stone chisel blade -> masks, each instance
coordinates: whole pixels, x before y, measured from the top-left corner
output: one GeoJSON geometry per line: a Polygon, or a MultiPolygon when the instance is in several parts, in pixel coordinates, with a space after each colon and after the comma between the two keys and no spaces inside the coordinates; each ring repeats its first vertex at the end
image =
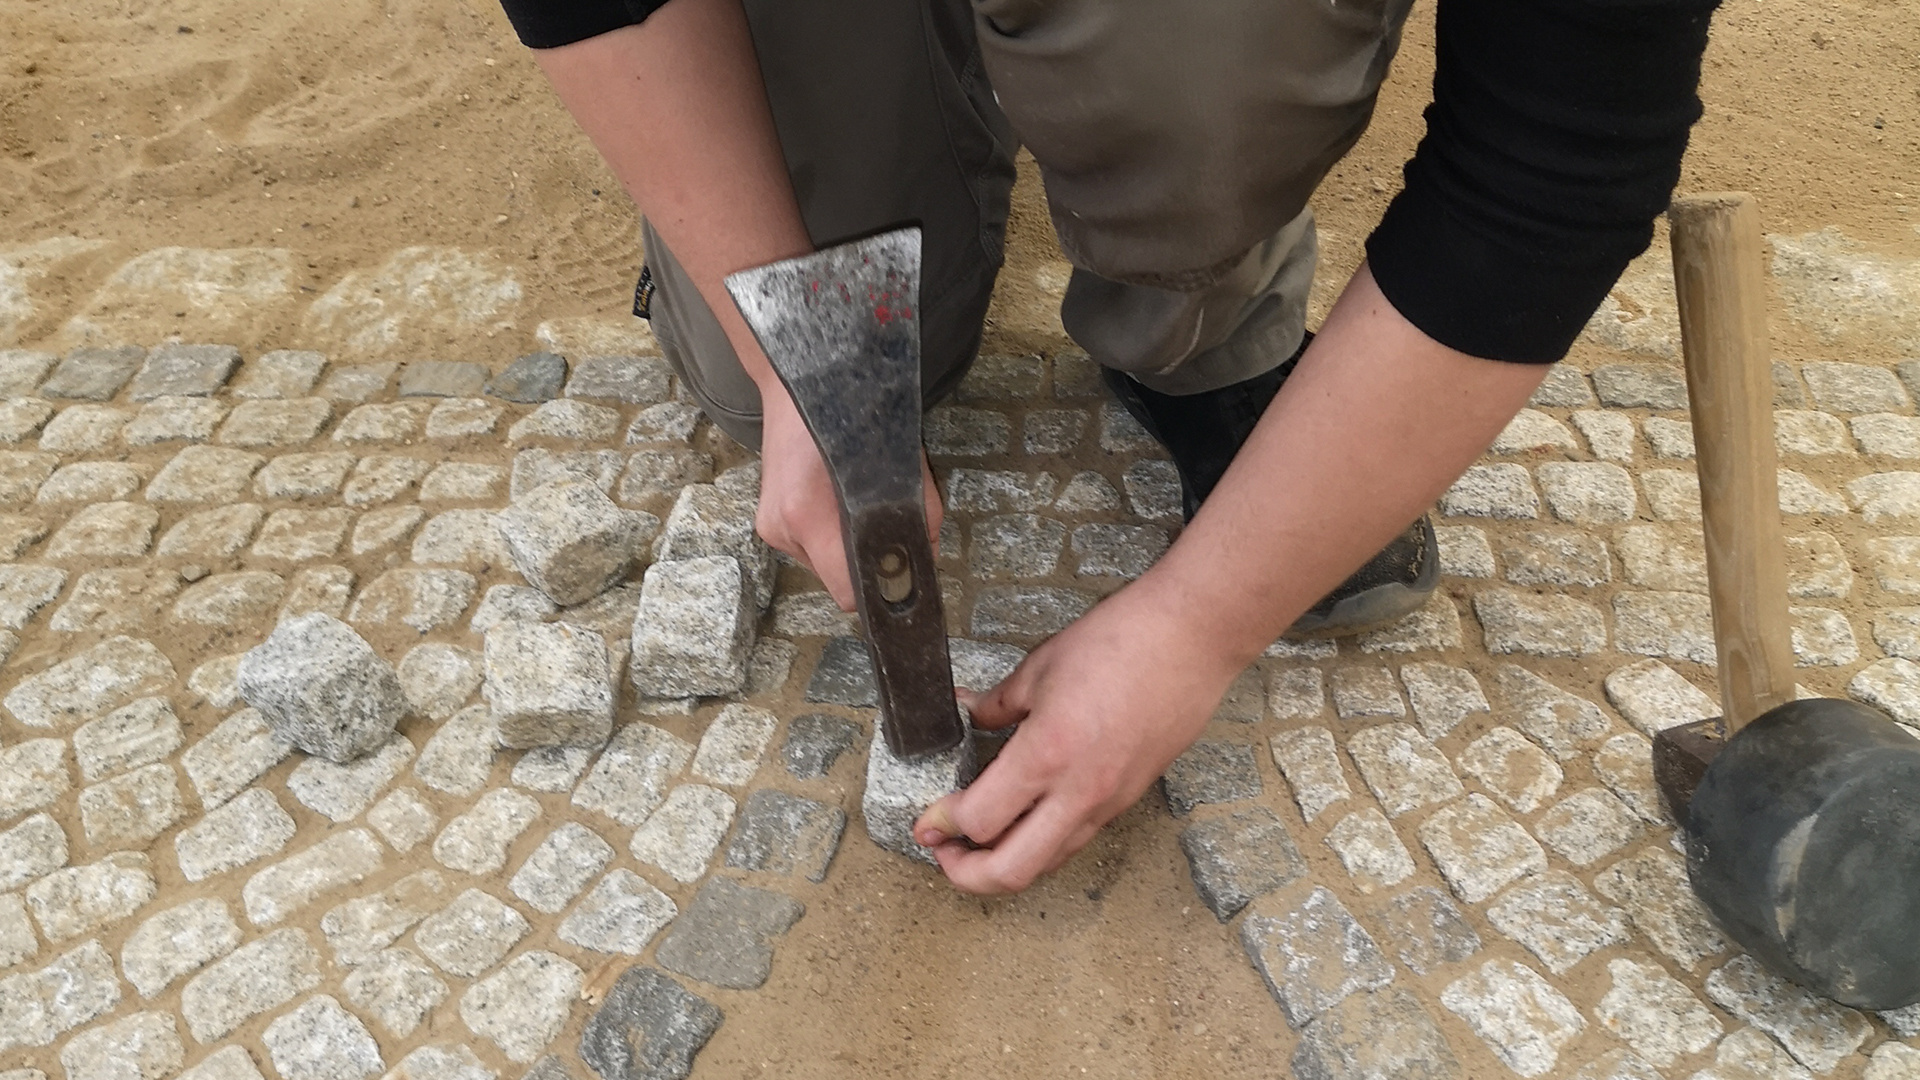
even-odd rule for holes
{"type": "Polygon", "coordinates": [[[922,431],[920,344],[918,315],[921,247],[919,228],[906,228],[728,276],[724,283],[815,439],[835,487],[857,605],[876,676],[882,730],[889,749],[898,757],[914,757],[953,749],[965,740],[965,726],[955,702],[942,609],[923,499],[920,459],[922,431]]]}

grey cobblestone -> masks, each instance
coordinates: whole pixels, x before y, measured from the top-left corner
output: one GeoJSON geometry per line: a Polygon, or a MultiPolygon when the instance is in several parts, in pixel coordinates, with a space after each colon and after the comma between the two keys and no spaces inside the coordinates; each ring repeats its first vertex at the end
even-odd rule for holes
{"type": "Polygon", "coordinates": [[[204,398],[159,398],[142,406],[121,434],[129,446],[155,446],[164,442],[203,442],[209,440],[227,413],[226,402],[210,402],[204,398]]]}
{"type": "Polygon", "coordinates": [[[1591,604],[1565,595],[1528,593],[1498,587],[1474,594],[1474,611],[1483,628],[1485,646],[1490,653],[1577,658],[1605,650],[1607,643],[1605,614],[1591,604]]]}
{"type": "Polygon", "coordinates": [[[286,454],[275,458],[260,471],[254,482],[255,491],[264,498],[297,500],[306,499],[324,499],[338,494],[358,459],[351,453],[339,451],[286,454]]]}
{"type": "Polygon", "coordinates": [[[1552,974],[1564,974],[1591,954],[1606,947],[1625,943],[1629,937],[1625,913],[1596,901],[1572,875],[1554,870],[1531,877],[1503,892],[1487,909],[1487,919],[1494,928],[1526,947],[1552,974]]]}
{"type": "Polygon", "coordinates": [[[612,986],[601,1009],[586,1022],[580,1042],[580,1056],[605,1080],[683,1080],[690,1072],[694,1057],[722,1024],[722,1011],[653,968],[635,965],[627,970],[612,986]]]}
{"type": "Polygon", "coordinates": [[[1522,408],[1495,439],[1491,448],[1493,453],[1503,455],[1521,454],[1541,450],[1573,451],[1578,449],[1578,444],[1564,423],[1533,408],[1522,408]]]}
{"type": "Polygon", "coordinates": [[[1459,757],[1460,767],[1514,811],[1524,815],[1535,811],[1557,792],[1564,775],[1562,769],[1552,758],[1511,728],[1499,725],[1468,745],[1459,757]]]}
{"type": "Polygon", "coordinates": [[[1716,1049],[1714,1066],[1694,1074],[1693,1080],[1812,1080],[1813,1074],[1796,1063],[1778,1043],[1755,1028],[1745,1028],[1722,1040],[1716,1049]]]}
{"type": "Polygon", "coordinates": [[[1399,672],[1414,713],[1424,734],[1431,740],[1438,740],[1475,713],[1490,712],[1490,706],[1476,678],[1466,669],[1437,663],[1424,662],[1405,664],[1399,672]]]}
{"type": "Polygon", "coordinates": [[[1685,985],[1670,976],[1656,964],[1644,964],[1617,958],[1608,964],[1611,985],[1593,1012],[1601,1026],[1624,1041],[1655,1066],[1666,1067],[1680,1056],[1701,1052],[1717,1042],[1725,1028],[1685,985]]]}
{"type": "Polygon", "coordinates": [[[1622,592],[1615,595],[1613,602],[1616,644],[1620,651],[1631,654],[1679,659],[1708,664],[1715,663],[1716,653],[1713,639],[1710,604],[1706,597],[1698,594],[1671,592],[1622,592]]]}
{"type": "Polygon", "coordinates": [[[1353,995],[1320,1015],[1305,1028],[1289,1064],[1297,1080],[1366,1080],[1377,1077],[1419,1077],[1425,1080],[1457,1080],[1465,1074],[1436,1024],[1414,995],[1403,989],[1387,988],[1353,995]]]}
{"type": "Polygon", "coordinates": [[[973,523],[968,563],[974,577],[985,579],[1043,577],[1053,572],[1068,533],[1066,526],[1056,521],[1033,514],[1009,514],[982,519],[973,523]]]}
{"type": "Polygon", "coordinates": [[[1697,531],[1689,529],[1673,530],[1660,525],[1644,524],[1631,526],[1622,533],[1618,545],[1628,582],[1639,587],[1666,591],[1705,592],[1707,587],[1704,545],[1697,531]]]}
{"type": "Polygon", "coordinates": [[[467,889],[445,908],[421,922],[414,936],[416,948],[449,974],[464,978],[477,976],[501,960],[531,929],[530,924],[514,909],[479,889],[467,889]]]}
{"type": "Polygon", "coordinates": [[[431,807],[414,790],[403,788],[388,794],[368,812],[367,821],[395,850],[404,854],[435,833],[438,827],[438,817],[431,807]]]}
{"type": "Polygon", "coordinates": [[[1537,468],[1536,475],[1549,507],[1559,520],[1591,525],[1623,522],[1634,518],[1637,501],[1632,478],[1622,466],[1605,462],[1545,462],[1537,468]]]}
{"type": "Polygon", "coordinates": [[[648,406],[638,412],[627,430],[623,441],[630,446],[651,443],[687,443],[692,439],[704,415],[698,407],[683,401],[669,401],[648,406]]]}
{"type": "Polygon", "coordinates": [[[1582,531],[1570,529],[1530,530],[1504,539],[1500,554],[1506,568],[1506,580],[1518,585],[1591,586],[1605,584],[1612,579],[1611,561],[1605,541],[1582,531]]]}
{"type": "Polygon", "coordinates": [[[725,989],[746,990],[761,987],[771,973],[774,949],[771,939],[784,934],[805,912],[804,904],[782,894],[740,885],[727,878],[710,878],[696,894],[684,915],[672,924],[656,955],[661,967],[725,989]]]}
{"type": "Polygon", "coordinates": [[[24,502],[30,500],[59,463],[55,454],[11,451],[0,452],[0,502],[24,502]]]}
{"type": "Polygon", "coordinates": [[[493,789],[482,796],[471,809],[451,820],[434,841],[432,853],[437,862],[454,870],[482,876],[493,874],[506,864],[508,846],[540,816],[540,803],[528,795],[509,789],[493,789]]]}
{"type": "Polygon", "coordinates": [[[532,1061],[559,1036],[584,977],[580,969],[557,954],[535,949],[517,956],[494,975],[474,985],[461,997],[460,1018],[470,1031],[493,1042],[509,1059],[523,1064],[532,1061]]]}
{"type": "Polygon", "coordinates": [[[1470,957],[1482,948],[1481,939],[1450,899],[1441,890],[1421,884],[1394,896],[1378,907],[1376,922],[1396,957],[1417,975],[1424,976],[1470,957]]]}
{"type": "Polygon", "coordinates": [[[723,555],[653,563],[644,575],[639,609],[633,627],[629,668],[633,684],[645,695],[660,697],[731,694],[744,684],[754,631],[753,582],[735,558],[723,555]]]}
{"type": "Polygon", "coordinates": [[[420,921],[442,907],[448,899],[449,888],[445,878],[436,871],[426,870],[409,875],[381,891],[351,900],[328,911],[320,921],[322,932],[340,965],[356,966],[369,960],[397,940],[420,921]]]}
{"type": "Polygon", "coordinates": [[[222,447],[196,445],[187,447],[171,458],[148,485],[145,494],[148,501],[164,503],[230,503],[242,501],[252,476],[266,461],[262,456],[245,451],[222,447]]]}
{"type": "Polygon", "coordinates": [[[1668,824],[1667,814],[1653,779],[1651,767],[1651,743],[1639,734],[1625,733],[1608,739],[1594,755],[1593,763],[1596,774],[1622,803],[1644,822],[1655,825],[1668,824]]]}
{"type": "Polygon", "coordinates": [[[97,849],[142,848],[184,816],[184,809],[172,766],[164,763],[155,763],[85,788],[79,793],[78,806],[82,827],[90,845],[97,849]]]}
{"type": "Polygon", "coordinates": [[[512,748],[564,745],[598,746],[610,736],[616,696],[605,641],[599,634],[563,623],[508,623],[489,630],[485,638],[485,690],[501,745],[512,748]]]}
{"type": "Polygon", "coordinates": [[[293,575],[277,617],[279,623],[317,611],[334,618],[344,618],[354,581],[352,572],[341,566],[321,566],[299,570],[293,575]]]}
{"type": "Polygon", "coordinates": [[[37,813],[11,828],[0,831],[0,890],[11,890],[30,883],[66,865],[69,857],[69,849],[64,831],[53,818],[44,813],[37,813]]]}
{"type": "Polygon", "coordinates": [[[259,926],[272,926],[332,891],[357,883],[380,870],[385,863],[380,845],[367,830],[356,828],[333,834],[298,853],[252,875],[242,890],[243,904],[250,921],[259,926]]]}
{"type": "Polygon", "coordinates": [[[1361,893],[1370,894],[1381,888],[1396,885],[1414,873],[1415,866],[1409,853],[1383,814],[1372,806],[1345,815],[1329,831],[1326,839],[1361,893]]]}
{"type": "Polygon", "coordinates": [[[636,859],[663,870],[676,881],[691,883],[699,880],[731,824],[736,808],[734,798],[717,789],[699,784],[682,784],[674,789],[632,837],[631,852],[636,859]]]}
{"type": "Polygon", "coordinates": [[[1058,633],[1091,608],[1094,598],[1091,594],[1077,590],[1031,585],[1009,585],[984,587],[976,594],[970,624],[970,633],[976,637],[1046,637],[1058,633]]]}
{"type": "Polygon", "coordinates": [[[436,790],[455,795],[471,795],[484,786],[491,772],[497,743],[489,708],[482,703],[463,709],[447,720],[422,749],[413,771],[420,780],[436,790]]]}
{"type": "Polygon", "coordinates": [[[147,351],[136,346],[124,345],[108,347],[86,347],[73,349],[59,362],[52,375],[41,387],[40,392],[45,397],[90,400],[106,400],[112,398],[135,373],[147,356],[147,351]]]}
{"type": "Polygon", "coordinates": [[[665,730],[643,722],[632,722],[620,728],[572,797],[573,805],[602,814],[628,827],[638,827],[665,800],[668,781],[686,767],[693,755],[694,747],[665,730]]]}
{"type": "Polygon", "coordinates": [[[1277,720],[1311,719],[1322,716],[1327,705],[1321,669],[1312,667],[1277,667],[1269,672],[1267,690],[1268,712],[1277,720]]]}
{"type": "Polygon", "coordinates": [[[976,457],[1006,452],[1010,440],[1011,426],[1006,416],[998,411],[956,406],[939,406],[927,411],[924,422],[924,436],[929,454],[938,457],[976,457]]]}
{"type": "Polygon", "coordinates": [[[1624,464],[1631,463],[1634,456],[1634,427],[1631,419],[1618,413],[1588,410],[1573,413],[1570,420],[1587,440],[1592,453],[1601,460],[1624,464]]]}
{"type": "Polygon", "coordinates": [[[1850,664],[1859,658],[1859,649],[1850,623],[1842,612],[1829,608],[1794,606],[1788,610],[1792,619],[1791,645],[1798,664],[1805,666],[1842,666],[1850,664]]]}
{"type": "Polygon", "coordinates": [[[39,1047],[51,1044],[59,1035],[111,1010],[122,997],[111,957],[97,941],[90,940],[61,955],[41,969],[0,977],[0,1052],[19,1047],[39,1047]]]}
{"type": "Polygon", "coordinates": [[[114,925],[132,915],[157,895],[157,885],[150,868],[150,860],[142,853],[118,852],[93,863],[53,871],[27,887],[23,896],[44,937],[55,944],[114,925]]]}
{"type": "Polygon", "coordinates": [[[1564,763],[1590,751],[1611,733],[1610,722],[1596,704],[1565,691],[1518,665],[1504,664],[1496,670],[1496,687],[1515,713],[1514,724],[1564,763]]]}
{"type": "Polygon", "coordinates": [[[283,849],[296,832],[295,824],[270,791],[255,787],[208,811],[199,822],[183,830],[174,840],[177,861],[184,876],[193,882],[269,857],[283,849]]]}
{"type": "Polygon", "coordinates": [[[87,506],[79,511],[55,532],[47,547],[47,557],[55,559],[125,559],[146,555],[160,516],[152,508],[129,502],[107,502],[87,506]]]}
{"type": "Polygon", "coordinates": [[[384,743],[353,762],[342,765],[315,756],[303,761],[288,778],[287,789],[304,805],[337,823],[351,820],[371,805],[385,787],[400,775],[415,756],[415,747],[405,736],[395,733],[384,743]]]}
{"type": "Polygon", "coordinates": [[[620,429],[622,419],[619,412],[610,408],[570,399],[556,399],[542,404],[510,427],[508,437],[509,443],[518,443],[530,439],[546,439],[571,442],[602,443],[613,441],[620,429]]]}
{"type": "Polygon", "coordinates": [[[1330,689],[1336,713],[1343,719],[1370,717],[1398,717],[1406,715],[1406,708],[1391,670],[1377,667],[1335,669],[1330,678],[1330,689]]]}
{"type": "Polygon", "coordinates": [[[1119,495],[1107,478],[1096,472],[1084,471],[1075,474],[1061,490],[1053,505],[1056,509],[1069,513],[1085,513],[1118,510],[1121,504],[1119,495]]]}
{"type": "Polygon", "coordinates": [[[485,677],[482,654],[474,650],[439,642],[428,642],[411,649],[395,669],[403,695],[413,713],[435,720],[445,719],[467,703],[480,688],[485,677]]]}
{"type": "Polygon", "coordinates": [[[378,509],[362,514],[352,533],[351,550],[354,555],[361,555],[403,542],[426,517],[425,510],[413,504],[378,509]]]}
{"type": "Polygon", "coordinates": [[[297,397],[310,391],[327,363],[324,355],[313,351],[276,350],[265,353],[243,365],[230,390],[234,396],[247,399],[297,397]]]}
{"type": "Polygon", "coordinates": [[[285,591],[285,581],[279,575],[265,571],[242,571],[203,578],[183,591],[170,610],[173,621],[216,627],[231,627],[263,619],[278,605],[285,591]]]}
{"type": "Polygon", "coordinates": [[[1673,522],[1697,522],[1701,520],[1700,496],[1697,477],[1694,473],[1667,469],[1652,469],[1640,473],[1639,479],[1649,507],[1657,520],[1673,522]]]}
{"type": "Polygon", "coordinates": [[[455,502],[486,501],[498,498],[506,472],[503,467],[479,463],[454,461],[438,464],[422,481],[418,497],[423,501],[455,502]]]}
{"type": "Polygon", "coordinates": [[[619,482],[618,501],[630,505],[668,499],[688,485],[709,483],[714,477],[714,464],[711,454],[683,447],[668,449],[639,450],[632,454],[619,482]]]}
{"type": "Polygon", "coordinates": [[[475,578],[467,572],[447,569],[402,569],[387,571],[368,585],[353,602],[346,621],[369,626],[403,625],[423,634],[455,625],[470,604],[478,586],[475,578]]]}
{"type": "Polygon", "coordinates": [[[368,455],[359,461],[342,494],[343,501],[350,507],[360,508],[394,500],[419,482],[431,469],[431,463],[417,458],[391,455],[368,455]]]}
{"type": "Polygon", "coordinates": [[[242,941],[242,932],[232,918],[224,902],[210,897],[192,900],[146,919],[128,938],[122,950],[122,966],[128,980],[143,998],[153,997],[175,981],[230,953],[242,941]]]}
{"type": "Polygon", "coordinates": [[[184,1054],[173,1017],[170,1013],[140,1012],[87,1030],[75,1036],[60,1051],[60,1060],[69,1080],[161,1080],[179,1070],[184,1054]]]}
{"type": "Polygon", "coordinates": [[[1390,625],[1361,635],[1357,640],[1360,651],[1366,654],[1439,651],[1457,648],[1462,644],[1463,632],[1458,610],[1448,595],[1437,591],[1424,606],[1390,625]]]}
{"type": "Polygon", "coordinates": [[[318,395],[335,401],[360,402],[381,394],[400,367],[396,362],[351,365],[334,365],[320,385],[318,395]]]}
{"type": "MultiPolygon", "coordinates": [[[[91,454],[111,451],[119,440],[122,430],[132,419],[134,414],[121,409],[103,405],[78,405],[66,408],[44,424],[38,442],[39,449],[54,454],[91,454]]],[[[44,455],[14,454],[8,458],[19,467],[44,455]]]]}
{"type": "Polygon", "coordinates": [[[1136,516],[1150,521],[1179,522],[1182,516],[1182,490],[1176,469],[1171,462],[1160,460],[1136,461],[1122,472],[1122,482],[1128,506],[1136,516]]]}
{"type": "Polygon", "coordinates": [[[116,462],[83,462],[64,466],[54,472],[35,494],[35,504],[48,505],[64,503],[90,503],[126,499],[138,489],[145,476],[140,469],[128,464],[116,462]]]}
{"type": "MultiPolygon", "coordinates": [[[[1846,511],[1846,504],[1837,496],[1816,484],[1804,475],[1793,470],[1779,469],[1777,475],[1779,501],[1782,513],[1792,515],[1843,515],[1846,511]]],[[[1910,488],[1900,493],[1903,498],[1914,494],[1910,488]]]]}
{"type": "Polygon", "coordinates": [[[382,951],[355,968],[342,982],[348,1001],[364,1011],[389,1032],[404,1037],[417,1029],[427,1014],[446,998],[448,987],[425,962],[409,949],[402,947],[382,951]]]}
{"type": "Polygon", "coordinates": [[[1166,801],[1174,815],[1183,816],[1199,805],[1227,803],[1258,797],[1262,788],[1252,748],[1243,744],[1203,740],[1195,743],[1169,765],[1163,778],[1166,801]]]}
{"type": "Polygon", "coordinates": [[[1474,517],[1516,519],[1536,518],[1539,514],[1540,501],[1525,467],[1517,464],[1472,465],[1441,497],[1440,506],[1443,514],[1452,517],[1474,517]]]}
{"type": "Polygon", "coordinates": [[[1457,896],[1469,903],[1479,903],[1520,878],[1547,870],[1545,854],[1534,839],[1481,794],[1469,793],[1464,801],[1439,810],[1417,829],[1420,840],[1457,896]]]}
{"type": "Polygon", "coordinates": [[[1179,837],[1198,895],[1220,921],[1225,922],[1254,899],[1287,886],[1307,873],[1307,865],[1279,817],[1263,806],[1253,805],[1224,816],[1189,825],[1179,837]]]}
{"type": "Polygon", "coordinates": [[[36,435],[54,414],[54,408],[44,401],[28,398],[15,397],[0,400],[0,442],[18,443],[36,435]]]}
{"type": "Polygon", "coordinates": [[[1354,993],[1377,990],[1392,980],[1393,968],[1372,938],[1328,890],[1316,887],[1301,905],[1267,909],[1263,904],[1241,922],[1240,935],[1244,948],[1291,1024],[1297,1029],[1354,993]]]}
{"type": "Polygon", "coordinates": [[[845,752],[853,747],[863,734],[859,726],[848,720],[828,714],[806,714],[795,718],[789,723],[781,755],[787,771],[797,779],[810,780],[825,777],[845,752]]]}
{"type": "Polygon", "coordinates": [[[261,1037],[276,1071],[285,1080],[361,1080],[386,1070],[376,1042],[359,1019],[344,1009],[329,995],[317,995],[269,1024],[261,1037]]]}
{"type": "Polygon", "coordinates": [[[1742,954],[1709,974],[1704,985],[1710,999],[1732,1014],[1775,1037],[1799,1062],[1818,1073],[1827,1073],[1858,1048],[1873,1031],[1867,1019],[1857,1011],[1819,997],[1764,970],[1756,959],[1742,954]]]}
{"type": "Polygon", "coordinates": [[[219,430],[216,439],[221,444],[251,449],[299,446],[316,439],[333,417],[333,406],[323,398],[293,398],[281,400],[244,401],[234,407],[219,430]]]}
{"type": "Polygon", "coordinates": [[[78,577],[67,599],[48,621],[48,626],[55,631],[74,633],[112,633],[151,627],[158,623],[163,612],[182,586],[182,580],[176,571],[147,567],[126,567],[90,571],[78,577]]]}
{"type": "MultiPolygon", "coordinates": [[[[1850,455],[1854,454],[1854,441],[1849,436],[1847,425],[1828,413],[1808,410],[1778,410],[1775,414],[1776,449],[1779,453],[1811,456],[1850,455]]],[[[1861,430],[1859,420],[1855,421],[1855,433],[1861,430]]],[[[1868,430],[1874,430],[1876,425],[1869,423],[1868,430]]]]}
{"type": "Polygon", "coordinates": [[[616,868],[598,883],[557,927],[556,934],[563,941],[577,947],[608,954],[638,956],[658,932],[669,924],[678,913],[678,908],[670,898],[630,870],[616,868]]]}
{"type": "Polygon", "coordinates": [[[1687,394],[1684,378],[1678,366],[1643,364],[1610,364],[1597,367],[1591,374],[1595,388],[1602,403],[1617,408],[1645,408],[1659,410],[1682,410],[1687,408],[1687,394]]]}
{"type": "Polygon", "coordinates": [[[1493,554],[1484,530],[1474,526],[1435,526],[1434,531],[1439,552],[1442,573],[1449,576],[1468,578],[1491,578],[1495,572],[1493,554]]]}
{"type": "Polygon", "coordinates": [[[1625,908],[1636,930],[1684,970],[1694,971],[1702,961],[1725,950],[1728,945],[1692,892],[1683,859],[1669,850],[1651,848],[1614,864],[1595,876],[1594,887],[1601,895],[1625,908]]]}
{"type": "Polygon", "coordinates": [[[24,902],[17,893],[0,894],[0,971],[15,967],[36,956],[39,951],[39,943],[24,902]]]}
{"type": "Polygon", "coordinates": [[[276,1008],[321,983],[320,958],[309,942],[305,931],[286,927],[240,947],[193,977],[185,986],[179,1007],[194,1038],[204,1044],[220,1039],[251,1018],[276,1008]]]}
{"type": "Polygon", "coordinates": [[[1586,866],[1618,850],[1639,836],[1641,827],[1633,814],[1612,794],[1597,788],[1588,788],[1570,796],[1542,814],[1535,824],[1535,833],[1564,858],[1578,866],[1586,866]]]}
{"type": "Polygon", "coordinates": [[[1389,815],[1397,817],[1415,810],[1459,797],[1465,793],[1446,758],[1414,727],[1400,722],[1371,727],[1348,737],[1347,750],[1365,782],[1389,815]]]}
{"type": "Polygon", "coordinates": [[[1326,727],[1308,726],[1279,732],[1271,737],[1269,745],[1272,758],[1288,782],[1304,819],[1311,823],[1328,807],[1349,798],[1351,792],[1340,763],[1331,732],[1326,727]]]}
{"type": "Polygon", "coordinates": [[[1648,417],[1642,423],[1642,432],[1656,457],[1691,461],[1695,456],[1694,434],[1691,424],[1685,421],[1656,417],[1648,417]]]}
{"type": "Polygon", "coordinates": [[[1441,993],[1441,1003],[1461,1017],[1507,1066],[1524,1077],[1543,1076],[1556,1066],[1559,1053],[1585,1029],[1585,1022],[1578,1009],[1542,977],[1520,963],[1492,959],[1476,971],[1449,984],[1441,993]]]}
{"type": "Polygon", "coordinates": [[[509,480],[509,498],[516,499],[546,484],[557,480],[570,479],[592,483],[605,492],[610,492],[627,463],[625,455],[616,450],[554,451],[541,446],[515,453],[509,480]]]}
{"type": "Polygon", "coordinates": [[[729,868],[785,875],[802,875],[816,883],[823,882],[846,826],[846,815],[841,809],[781,791],[763,789],[750,794],[724,861],[729,868]]]}
{"type": "Polygon", "coordinates": [[[557,915],[614,857],[614,849],[593,831],[576,822],[566,822],[551,832],[525,861],[509,882],[510,891],[539,912],[557,915]]]}
{"type": "Polygon", "coordinates": [[[1883,367],[1835,362],[1808,362],[1801,365],[1801,372],[1818,407],[1826,411],[1844,413],[1903,412],[1911,410],[1911,401],[1893,372],[1883,367]]]}
{"type": "Polygon", "coordinates": [[[63,727],[99,716],[136,698],[168,688],[176,676],[171,662],[150,642],[119,635],[19,682],[3,701],[6,708],[19,722],[30,727],[63,727]]]}
{"type": "Polygon", "coordinates": [[[11,349],[0,350],[0,398],[13,398],[31,394],[52,369],[58,358],[45,350],[11,349]]]}
{"type": "Polygon", "coordinates": [[[666,399],[671,392],[671,371],[665,360],[656,356],[590,356],[575,361],[565,391],[568,397],[612,400],[630,404],[648,404],[666,399]]]}

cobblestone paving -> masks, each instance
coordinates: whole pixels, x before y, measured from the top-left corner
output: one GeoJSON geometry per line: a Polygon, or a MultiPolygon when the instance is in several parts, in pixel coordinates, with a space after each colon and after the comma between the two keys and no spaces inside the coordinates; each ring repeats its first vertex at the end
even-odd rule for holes
{"type": "MultiPolygon", "coordinates": [[[[173,346],[0,355],[0,649],[0,1080],[299,1080],[679,1077],[724,1018],[710,997],[763,984],[808,905],[857,809],[874,689],[850,620],[750,537],[753,464],[686,403],[660,359],[532,357],[494,376],[476,364],[333,364],[317,354],[173,346]],[[397,731],[327,758],[290,749],[240,697],[240,655],[310,611],[346,620],[396,672],[408,715],[397,731]],[[584,690],[561,707],[569,746],[536,746],[540,667],[617,693],[613,731],[594,726],[605,702],[584,690]],[[583,481],[637,516],[544,499],[557,478],[583,481]],[[653,568],[628,568],[592,561],[639,528],[652,540],[653,568]],[[536,542],[564,519],[581,545],[559,554],[536,542]]],[[[1439,508],[1445,587],[1423,612],[1350,643],[1279,643],[1236,686],[1207,734],[1163,783],[1203,907],[1236,934],[1276,1000],[1271,1022],[1298,1029],[1295,1076],[1677,1077],[1920,1076],[1920,1010],[1875,1017],[1811,999],[1731,950],[1692,900],[1648,771],[1649,735],[1714,711],[1710,630],[1683,380],[1671,362],[1561,368],[1439,508]]],[[[1150,565],[1179,528],[1178,481],[1149,439],[1105,398],[1087,360],[1065,356],[986,358],[926,430],[951,506],[941,565],[958,682],[990,686],[1031,646],[1150,565]]],[[[1920,365],[1778,364],[1782,499],[1790,545],[1795,647],[1809,692],[1853,695],[1920,726],[1920,513],[1920,365]]]]}

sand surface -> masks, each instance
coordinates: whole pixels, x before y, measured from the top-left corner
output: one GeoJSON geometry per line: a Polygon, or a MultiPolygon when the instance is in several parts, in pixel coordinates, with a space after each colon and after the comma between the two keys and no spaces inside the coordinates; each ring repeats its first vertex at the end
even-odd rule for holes
{"type": "MultiPolygon", "coordinates": [[[[353,274],[375,274],[405,247],[453,248],[470,254],[479,277],[508,268],[519,293],[492,315],[462,323],[400,321],[386,337],[347,339],[352,351],[503,363],[537,345],[536,326],[574,318],[618,324],[638,261],[635,211],[551,95],[492,3],[418,0],[312,2],[5,0],[0,11],[0,249],[39,245],[32,297],[13,323],[14,342],[55,347],[101,335],[148,344],[170,337],[229,342],[247,350],[318,343],[306,301],[353,274]],[[285,250],[289,302],[263,303],[237,317],[231,309],[117,305],[109,277],[133,255],[169,247],[285,250]]],[[[919,868],[881,854],[855,829],[763,991],[717,995],[728,1021],[698,1062],[697,1076],[879,1077],[1036,1076],[1243,1078],[1281,1076],[1295,1040],[1235,941],[1197,902],[1174,840],[1179,826],[1151,794],[1063,872],[1018,899],[983,901],[958,896],[919,868]]],[[[1915,0],[1735,0],[1720,14],[1706,68],[1706,112],[1684,169],[1683,190],[1746,189],[1760,197],[1769,231],[1796,235],[1830,227],[1888,256],[1920,256],[1920,19],[1915,0]]],[[[1398,184],[1398,168],[1418,138],[1431,69],[1431,3],[1418,10],[1371,132],[1317,196],[1326,260],[1315,304],[1322,310],[1358,257],[1358,245],[1398,184]]],[[[990,351],[1053,350],[1066,344],[1049,309],[1064,278],[1030,161],[1017,197],[1010,258],[987,337],[990,351]]],[[[1775,320],[1779,355],[1805,359],[1896,358],[1904,347],[1897,336],[1819,333],[1810,322],[1775,320]]],[[[1320,846],[1307,857],[1340,876],[1320,846]]]]}

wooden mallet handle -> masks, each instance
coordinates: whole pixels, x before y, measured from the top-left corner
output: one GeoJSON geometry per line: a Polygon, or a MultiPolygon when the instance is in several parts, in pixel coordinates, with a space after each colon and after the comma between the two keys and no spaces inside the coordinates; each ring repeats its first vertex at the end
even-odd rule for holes
{"type": "Polygon", "coordinates": [[[1676,199],[1669,211],[1672,255],[1702,502],[1708,575],[1723,711],[1729,734],[1771,708],[1795,700],[1783,539],[1779,509],[1772,404],[1773,396],[1759,217],[1753,198],[1740,192],[1676,199]]]}

